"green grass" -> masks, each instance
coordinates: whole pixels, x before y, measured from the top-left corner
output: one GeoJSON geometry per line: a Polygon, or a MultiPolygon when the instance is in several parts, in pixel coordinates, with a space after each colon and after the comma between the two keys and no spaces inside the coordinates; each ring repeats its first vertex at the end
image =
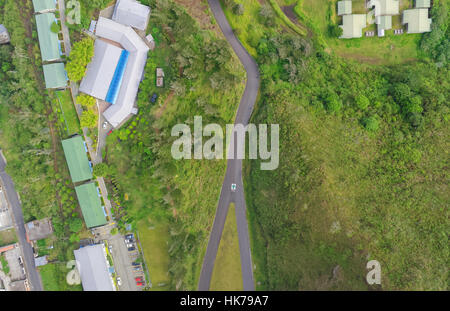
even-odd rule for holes
{"type": "Polygon", "coordinates": [[[14,228],[12,228],[0,232],[0,246],[4,246],[12,244],[17,242],[17,238],[16,233],[14,228]]]}
{"type": "Polygon", "coordinates": [[[235,209],[234,202],[229,207],[228,213],[221,239],[216,259],[212,276],[210,289],[214,291],[236,291],[243,290],[243,282],[241,268],[239,245],[235,209]]]}
{"type": "Polygon", "coordinates": [[[138,223],[138,229],[140,240],[144,253],[145,262],[148,266],[148,268],[152,285],[152,290],[167,290],[169,281],[168,271],[169,263],[169,259],[167,242],[169,238],[168,226],[160,223],[154,225],[149,223],[147,220],[143,220],[138,223]],[[157,285],[162,283],[167,284],[163,286],[157,285]]]}
{"type": "MultiPolygon", "coordinates": [[[[370,30],[376,30],[375,25],[369,25],[363,30],[363,38],[347,39],[330,38],[327,34],[327,28],[329,24],[342,24],[342,18],[337,16],[336,1],[331,2],[328,0],[299,0],[295,9],[301,20],[314,30],[316,36],[320,38],[321,42],[331,49],[339,56],[373,64],[396,64],[417,59],[420,57],[417,47],[421,36],[420,34],[406,34],[395,36],[393,34],[393,30],[388,30],[385,37],[365,37],[364,32],[370,30]]],[[[364,0],[353,1],[353,13],[368,13],[369,11],[364,8],[364,0]]],[[[402,26],[400,22],[401,17],[393,17],[393,28],[398,28],[402,26]]],[[[403,1],[402,9],[411,5],[407,2],[403,1]]]]}
{"type": "Polygon", "coordinates": [[[274,10],[279,18],[288,26],[294,31],[298,34],[302,36],[306,36],[307,32],[303,27],[300,27],[292,22],[285,14],[281,9],[277,2],[274,0],[268,0],[274,10]]]}
{"type": "Polygon", "coordinates": [[[10,270],[8,263],[5,257],[3,256],[5,255],[0,255],[0,261],[2,269],[5,274],[9,274],[10,270]]]}
{"type": "Polygon", "coordinates": [[[67,269],[65,264],[61,263],[50,263],[44,266],[38,268],[40,273],[43,285],[45,291],[82,291],[82,285],[75,285],[71,286],[67,284],[66,279],[67,272],[71,271],[67,269]]]}
{"type": "Polygon", "coordinates": [[[69,136],[76,133],[80,133],[80,125],[77,113],[76,112],[75,107],[72,100],[71,94],[69,90],[63,91],[57,91],[56,94],[58,98],[65,122],[65,127],[67,130],[67,135],[69,136]]]}

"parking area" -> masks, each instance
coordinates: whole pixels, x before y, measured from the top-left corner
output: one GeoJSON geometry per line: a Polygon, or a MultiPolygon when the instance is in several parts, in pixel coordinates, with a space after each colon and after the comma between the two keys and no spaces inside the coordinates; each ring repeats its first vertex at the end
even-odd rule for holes
{"type": "Polygon", "coordinates": [[[26,274],[24,266],[23,260],[20,249],[16,243],[16,247],[3,253],[4,256],[8,264],[9,270],[9,276],[12,282],[13,281],[23,280],[26,278],[26,274]]]}
{"type": "Polygon", "coordinates": [[[141,264],[134,263],[139,257],[138,249],[134,240],[134,235],[131,240],[119,234],[111,235],[110,230],[114,227],[110,225],[103,227],[97,228],[93,230],[95,238],[95,242],[98,242],[106,240],[109,252],[111,254],[117,278],[117,283],[119,291],[140,291],[145,285],[145,279],[141,264]]]}

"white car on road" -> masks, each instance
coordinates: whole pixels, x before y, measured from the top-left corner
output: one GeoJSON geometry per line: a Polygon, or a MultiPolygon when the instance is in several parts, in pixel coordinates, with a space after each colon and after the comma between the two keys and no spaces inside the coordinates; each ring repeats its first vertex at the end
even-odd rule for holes
{"type": "Polygon", "coordinates": [[[231,184],[231,191],[234,192],[236,191],[236,187],[237,187],[235,183],[231,184]]]}

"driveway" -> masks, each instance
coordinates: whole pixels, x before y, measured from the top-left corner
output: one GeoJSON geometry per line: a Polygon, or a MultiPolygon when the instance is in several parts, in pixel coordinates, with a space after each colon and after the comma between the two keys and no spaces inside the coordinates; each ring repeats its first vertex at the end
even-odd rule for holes
{"type": "MultiPolygon", "coordinates": [[[[244,190],[242,178],[242,160],[235,159],[227,161],[227,169],[220,196],[212,230],[204,259],[198,286],[198,290],[209,290],[213,269],[230,202],[235,202],[241,262],[241,266],[244,290],[250,291],[255,290],[250,246],[246,213],[244,190]],[[231,186],[234,182],[237,186],[236,192],[231,192],[231,186]]],[[[235,124],[242,124],[246,126],[250,119],[259,90],[260,81],[258,66],[234,34],[226,18],[218,0],[208,0],[211,9],[219,26],[227,40],[243,65],[247,73],[247,83],[236,115],[235,124]]],[[[235,144],[236,139],[233,137],[231,144],[235,144]]]]}

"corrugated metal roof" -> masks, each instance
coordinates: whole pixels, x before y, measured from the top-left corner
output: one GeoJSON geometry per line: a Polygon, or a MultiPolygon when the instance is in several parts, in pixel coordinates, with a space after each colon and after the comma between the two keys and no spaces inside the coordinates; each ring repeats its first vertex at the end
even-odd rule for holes
{"type": "Polygon", "coordinates": [[[416,0],[416,8],[430,8],[431,4],[430,0],[416,0]]]}
{"type": "Polygon", "coordinates": [[[80,91],[99,99],[105,100],[118,63],[123,49],[108,43],[102,40],[96,39],[94,46],[94,57],[87,67],[86,73],[80,85],[80,91]]]}
{"type": "Polygon", "coordinates": [[[431,31],[431,26],[432,20],[428,16],[428,8],[416,8],[412,9],[403,11],[403,24],[407,24],[407,33],[422,33],[431,31]]]}
{"type": "Polygon", "coordinates": [[[375,7],[375,16],[384,15],[398,15],[399,13],[399,0],[370,0],[368,4],[368,7],[375,7]]]}
{"type": "Polygon", "coordinates": [[[77,267],[80,273],[83,289],[85,291],[115,291],[109,274],[107,262],[103,243],[97,245],[92,245],[84,247],[74,251],[75,258],[77,263],[77,267]]]}
{"type": "Polygon", "coordinates": [[[74,137],[62,141],[63,148],[71,177],[74,183],[83,181],[91,179],[93,177],[84,145],[82,137],[78,135],[74,137]]]}
{"type": "Polygon", "coordinates": [[[101,206],[101,201],[97,193],[97,190],[94,182],[89,182],[91,183],[84,184],[75,188],[77,196],[82,212],[87,228],[91,228],[101,226],[106,224],[107,222],[101,206]]]}
{"type": "Polygon", "coordinates": [[[116,103],[108,108],[103,114],[107,121],[114,127],[119,126],[132,112],[141,79],[143,75],[149,49],[145,43],[132,28],[108,19],[100,17],[97,23],[96,35],[120,43],[124,49],[130,52],[128,59],[127,65],[124,72],[123,79],[117,98],[116,103]]]}
{"type": "Polygon", "coordinates": [[[63,63],[51,63],[53,64],[49,64],[43,65],[43,69],[46,87],[47,89],[58,88],[62,88],[67,86],[67,76],[64,65],[63,63]]]}
{"type": "Polygon", "coordinates": [[[362,29],[366,27],[367,26],[366,15],[364,14],[354,14],[350,15],[343,15],[343,25],[339,26],[343,29],[343,35],[339,38],[357,38],[362,37],[362,29]]]}
{"type": "Polygon", "coordinates": [[[47,13],[43,14],[39,14],[35,16],[38,35],[41,53],[42,59],[44,61],[50,61],[55,60],[60,58],[59,42],[57,34],[51,31],[51,26],[54,21],[55,23],[55,15],[52,13],[47,13]]]}
{"type": "Polygon", "coordinates": [[[346,0],[344,1],[339,1],[338,4],[338,15],[352,14],[352,1],[346,0]]]}
{"type": "Polygon", "coordinates": [[[56,8],[56,0],[33,0],[34,11],[37,13],[47,11],[55,10],[56,8]]]}
{"type": "Polygon", "coordinates": [[[115,21],[124,25],[131,26],[138,29],[145,31],[147,27],[150,13],[150,8],[135,1],[131,0],[118,0],[116,4],[112,18],[115,21]]]}

